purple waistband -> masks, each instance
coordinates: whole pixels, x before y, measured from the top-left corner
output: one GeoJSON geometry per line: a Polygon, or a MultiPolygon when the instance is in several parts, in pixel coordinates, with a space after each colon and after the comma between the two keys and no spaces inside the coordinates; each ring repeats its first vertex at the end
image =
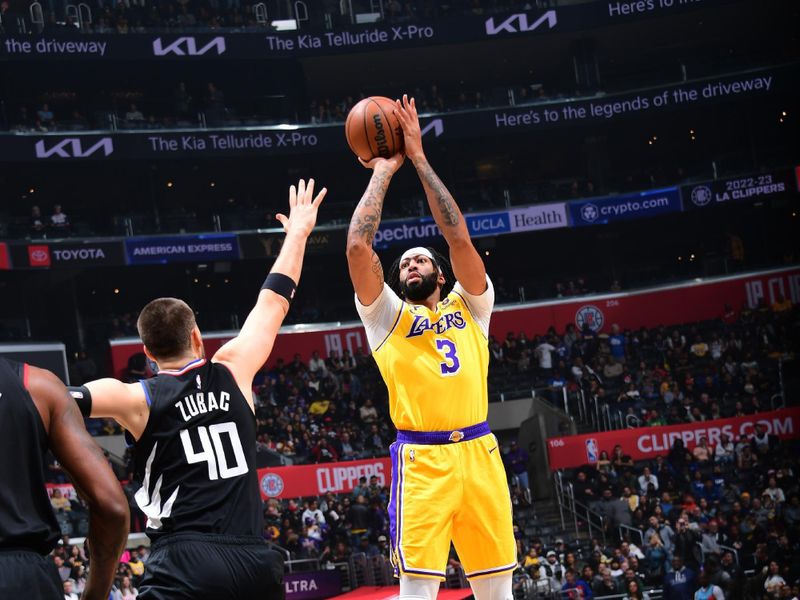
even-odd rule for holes
{"type": "Polygon", "coordinates": [[[398,430],[397,435],[397,442],[404,443],[430,445],[447,444],[475,439],[491,433],[489,426],[487,422],[483,422],[462,429],[449,431],[418,431],[398,430]]]}

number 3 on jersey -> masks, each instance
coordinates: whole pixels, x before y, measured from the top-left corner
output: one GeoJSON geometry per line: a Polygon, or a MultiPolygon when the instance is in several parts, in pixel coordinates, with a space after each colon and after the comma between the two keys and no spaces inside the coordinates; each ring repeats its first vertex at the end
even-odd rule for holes
{"type": "Polygon", "coordinates": [[[455,343],[450,340],[444,339],[436,339],[436,345],[437,349],[443,356],[445,360],[440,365],[441,374],[444,376],[453,375],[460,369],[460,362],[457,353],[457,349],[455,343]]]}
{"type": "Polygon", "coordinates": [[[246,460],[235,422],[227,422],[212,425],[208,427],[200,426],[196,428],[202,448],[202,452],[195,452],[188,428],[180,431],[180,435],[186,458],[188,464],[207,462],[209,480],[226,479],[235,477],[246,473],[248,469],[246,460]],[[229,467],[222,441],[222,433],[227,434],[233,451],[235,462],[234,467],[229,467]]]}

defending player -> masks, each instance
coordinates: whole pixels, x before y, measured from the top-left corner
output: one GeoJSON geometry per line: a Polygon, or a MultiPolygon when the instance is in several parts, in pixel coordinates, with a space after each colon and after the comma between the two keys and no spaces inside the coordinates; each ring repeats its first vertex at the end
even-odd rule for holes
{"type": "Polygon", "coordinates": [[[251,380],[267,359],[299,280],[307,237],[313,229],[325,188],[314,198],[314,180],[290,187],[290,215],[277,215],[286,232],[284,244],[240,333],[217,351],[210,361],[206,361],[201,335],[190,307],[175,298],[160,298],[149,303],[140,313],[137,325],[147,355],[158,364],[158,376],[129,385],[110,378],[91,382],[72,392],[85,414],[116,419],[136,440],[136,471],[142,486],[135,499],[147,517],[147,533],[154,542],[138,597],[142,600],[201,600],[283,598],[283,565],[281,557],[265,545],[255,460],[256,432],[251,380]]]}
{"type": "Polygon", "coordinates": [[[347,257],[358,310],[365,327],[370,346],[389,391],[390,414],[399,434],[392,448],[392,486],[390,503],[391,559],[400,578],[400,599],[434,598],[444,576],[451,538],[457,550],[477,600],[508,600],[512,598],[511,572],[517,567],[510,498],[498,445],[487,424],[488,327],[495,294],[455,201],[425,158],[414,100],[404,96],[395,109],[404,132],[405,150],[423,184],[432,214],[449,246],[453,277],[446,260],[430,249],[420,247],[407,250],[394,264],[387,286],[379,258],[372,247],[389,181],[405,160],[402,155],[361,163],[373,170],[370,182],[354,213],[348,232],[347,257]]]}
{"type": "Polygon", "coordinates": [[[47,554],[52,551],[61,534],[45,487],[44,456],[49,447],[89,505],[90,525],[88,539],[91,562],[87,584],[82,596],[87,600],[107,600],[128,532],[129,509],[121,487],[104,456],[85,429],[83,421],[64,384],[51,372],[0,357],[0,439],[4,440],[5,450],[0,456],[0,598],[22,598],[34,600],[58,600],[64,598],[62,582],[51,558],[47,554]]]}

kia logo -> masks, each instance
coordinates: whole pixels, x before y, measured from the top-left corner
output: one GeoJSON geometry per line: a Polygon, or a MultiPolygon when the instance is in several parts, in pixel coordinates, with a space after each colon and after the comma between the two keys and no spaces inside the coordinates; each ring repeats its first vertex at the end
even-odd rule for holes
{"type": "Polygon", "coordinates": [[[222,55],[226,50],[225,37],[219,36],[214,38],[204,46],[198,48],[197,42],[195,37],[179,37],[174,41],[166,46],[163,45],[162,38],[156,38],[153,42],[153,52],[155,56],[164,56],[168,55],[183,56],[198,56],[203,55],[210,51],[212,48],[216,50],[216,55],[222,55]]]}
{"type": "Polygon", "coordinates": [[[496,35],[499,33],[511,33],[528,32],[533,31],[545,24],[552,30],[557,24],[557,16],[555,10],[549,10],[530,24],[528,20],[528,15],[521,13],[514,14],[510,16],[503,21],[496,25],[493,17],[485,20],[486,35],[496,35]]]}
{"type": "Polygon", "coordinates": [[[108,137],[101,138],[91,146],[84,150],[82,139],[77,138],[64,138],[48,148],[46,144],[47,139],[42,139],[36,142],[35,147],[36,157],[41,159],[55,156],[62,158],[82,158],[87,157],[102,151],[104,156],[110,156],[114,151],[112,138],[108,137]]]}

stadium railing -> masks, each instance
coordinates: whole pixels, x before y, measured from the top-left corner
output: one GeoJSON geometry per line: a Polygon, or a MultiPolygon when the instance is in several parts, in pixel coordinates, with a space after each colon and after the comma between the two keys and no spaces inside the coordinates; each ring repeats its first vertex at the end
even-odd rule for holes
{"type": "Polygon", "coordinates": [[[576,500],[572,483],[565,483],[561,472],[557,471],[554,475],[554,485],[563,530],[567,528],[566,518],[571,518],[576,536],[580,536],[581,530],[584,526],[589,538],[598,537],[606,544],[606,520],[604,516],[593,510],[588,506],[576,500]]]}

